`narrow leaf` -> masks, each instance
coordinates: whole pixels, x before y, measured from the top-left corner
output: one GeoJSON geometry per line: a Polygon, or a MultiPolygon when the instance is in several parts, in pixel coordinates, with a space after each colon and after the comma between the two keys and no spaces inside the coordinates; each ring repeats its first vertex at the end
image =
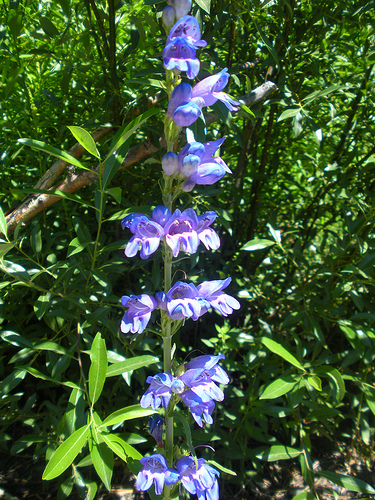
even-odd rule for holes
{"type": "Polygon", "coordinates": [[[88,152],[100,160],[100,155],[98,151],[94,140],[90,134],[84,129],[80,127],[76,126],[69,126],[67,127],[75,138],[84,148],[88,152]]]}
{"type": "Polygon", "coordinates": [[[0,231],[6,238],[7,236],[7,225],[4,213],[1,207],[0,208],[0,231]]]}
{"type": "Polygon", "coordinates": [[[142,356],[134,357],[123,361],[111,364],[108,368],[106,376],[111,377],[115,376],[147,366],[151,364],[159,362],[159,358],[154,356],[148,355],[144,355],[142,356]]]}
{"type": "Polygon", "coordinates": [[[286,119],[291,118],[295,116],[299,113],[301,108],[291,108],[282,112],[277,121],[278,122],[282,121],[286,119]]]}
{"type": "Polygon", "coordinates": [[[108,364],[107,357],[107,351],[104,339],[101,338],[101,334],[98,332],[92,344],[90,354],[91,364],[89,372],[89,396],[92,404],[94,404],[98,399],[102,391],[105,381],[108,364]]]}
{"type": "Polygon", "coordinates": [[[53,479],[62,474],[73,462],[76,457],[80,452],[85,444],[90,430],[90,424],[82,427],[75,432],[57,448],[50,460],[43,474],[42,479],[49,480],[53,479]]]}
{"type": "Polygon", "coordinates": [[[367,483],[355,477],[337,473],[329,471],[318,471],[317,474],[348,490],[368,494],[375,495],[375,489],[367,483]]]}
{"type": "Polygon", "coordinates": [[[18,142],[24,145],[26,145],[34,149],[40,150],[58,158],[68,163],[83,169],[91,171],[90,169],[85,166],[75,158],[69,154],[64,151],[58,149],[43,142],[32,139],[26,138],[18,139],[18,142]]]}
{"type": "Polygon", "coordinates": [[[42,373],[33,367],[23,366],[18,367],[20,368],[31,375],[37,378],[48,381],[71,388],[75,389],[82,390],[78,385],[74,383],[69,381],[67,382],[63,382],[56,380],[53,378],[42,373]]]}
{"type": "Polygon", "coordinates": [[[229,475],[236,476],[238,475],[233,471],[212,460],[208,460],[207,462],[211,465],[223,472],[229,475]]]}
{"type": "Polygon", "coordinates": [[[273,352],[278,355],[291,364],[303,371],[305,371],[303,367],[297,359],[285,349],[282,345],[267,337],[262,337],[260,340],[267,348],[273,352]]]}
{"type": "MultiPolygon", "coordinates": [[[[105,442],[94,443],[94,444],[90,453],[94,467],[98,475],[109,492],[111,488],[111,482],[113,471],[114,460],[114,456],[112,451],[105,442]]],[[[100,433],[98,438],[101,439],[100,433]]]]}
{"type": "Polygon", "coordinates": [[[132,419],[146,417],[151,415],[157,413],[155,410],[149,409],[144,409],[139,405],[133,405],[116,411],[110,415],[105,419],[100,427],[103,427],[111,425],[115,425],[124,421],[132,419]]]}
{"type": "Polygon", "coordinates": [[[239,250],[251,251],[255,251],[264,249],[271,246],[275,245],[275,241],[270,240],[266,239],[254,239],[249,241],[239,250]]]}
{"type": "Polygon", "coordinates": [[[345,384],[340,372],[336,369],[330,366],[324,365],[325,366],[320,366],[315,369],[315,374],[328,377],[334,382],[336,390],[334,396],[339,403],[342,400],[345,394],[345,384]]]}
{"type": "Polygon", "coordinates": [[[279,445],[274,445],[268,449],[257,454],[257,458],[268,461],[268,462],[272,462],[280,460],[285,460],[289,459],[294,458],[301,454],[301,450],[290,447],[279,445]]]}
{"type": "Polygon", "coordinates": [[[284,376],[286,377],[281,377],[273,382],[267,386],[261,395],[259,399],[274,399],[279,397],[291,391],[296,385],[297,381],[291,377],[284,376]]]}
{"type": "Polygon", "coordinates": [[[106,434],[102,433],[101,436],[106,443],[112,450],[118,456],[127,463],[129,457],[135,460],[140,460],[142,456],[136,449],[127,443],[120,437],[118,435],[110,434],[106,434]]]}

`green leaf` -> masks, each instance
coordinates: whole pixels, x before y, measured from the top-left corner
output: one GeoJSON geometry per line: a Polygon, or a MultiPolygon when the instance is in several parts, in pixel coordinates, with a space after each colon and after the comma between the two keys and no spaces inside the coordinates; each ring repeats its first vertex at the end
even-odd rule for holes
{"type": "Polygon", "coordinates": [[[92,344],[90,352],[91,365],[89,372],[89,395],[92,405],[97,401],[102,391],[105,382],[107,369],[108,365],[106,344],[104,339],[101,338],[101,334],[98,332],[92,344]]]}
{"type": "Polygon", "coordinates": [[[189,424],[187,420],[181,413],[174,411],[171,413],[171,417],[172,416],[179,419],[183,425],[185,433],[186,439],[187,444],[190,452],[193,457],[196,457],[195,449],[193,445],[191,431],[189,424]]]}
{"type": "Polygon", "coordinates": [[[85,150],[100,160],[100,155],[98,151],[94,140],[90,134],[84,129],[80,127],[76,126],[67,126],[67,127],[76,139],[82,146],[85,150]]]}
{"type": "Polygon", "coordinates": [[[87,492],[85,498],[85,500],[94,500],[97,492],[98,487],[96,483],[96,482],[89,480],[85,480],[85,487],[87,488],[87,492]]]}
{"type": "Polygon", "coordinates": [[[296,385],[298,381],[292,377],[288,376],[283,376],[269,384],[265,389],[259,398],[260,399],[274,399],[279,397],[291,391],[296,385]]]}
{"type": "Polygon", "coordinates": [[[113,139],[107,158],[108,159],[113,153],[119,149],[121,145],[125,143],[134,133],[140,126],[152,116],[153,116],[160,111],[156,109],[152,109],[143,113],[129,123],[120,128],[113,139]]]}
{"type": "Polygon", "coordinates": [[[49,18],[45,17],[46,16],[41,16],[39,19],[42,28],[45,33],[48,37],[52,38],[58,35],[59,35],[59,31],[49,18]]]}
{"type": "Polygon", "coordinates": [[[229,475],[236,476],[238,475],[233,471],[225,467],[213,460],[207,460],[207,464],[208,463],[221,471],[229,475]]]}
{"type": "Polygon", "coordinates": [[[295,116],[300,112],[301,108],[291,108],[282,112],[277,121],[278,122],[279,122],[284,120],[295,116]]]}
{"type": "Polygon", "coordinates": [[[57,448],[46,467],[42,477],[42,479],[49,480],[56,478],[60,475],[71,465],[86,443],[90,429],[90,424],[80,428],[75,432],[57,448]]]}
{"type": "Polygon", "coordinates": [[[8,243],[0,243],[0,258],[1,258],[7,254],[5,253],[7,253],[15,246],[15,242],[10,242],[8,243]]]}
{"type": "Polygon", "coordinates": [[[345,384],[343,379],[339,371],[333,367],[326,365],[316,367],[315,372],[318,376],[319,375],[328,377],[334,382],[336,390],[334,394],[333,394],[337,402],[340,402],[343,398],[345,394],[345,384]]]}
{"type": "Polygon", "coordinates": [[[34,149],[40,150],[58,158],[68,163],[83,169],[86,170],[91,171],[91,170],[78,161],[78,160],[69,154],[65,152],[47,144],[43,142],[27,138],[18,139],[18,142],[24,145],[26,145],[34,149]]]}
{"type": "Polygon", "coordinates": [[[131,419],[140,418],[146,417],[157,413],[157,411],[149,409],[144,409],[139,405],[134,405],[118,410],[114,412],[105,419],[100,427],[103,427],[117,424],[131,419]]]}
{"type": "Polygon", "coordinates": [[[316,500],[316,496],[313,494],[309,492],[302,492],[294,496],[292,500],[316,500]]]}
{"type": "Polygon", "coordinates": [[[0,208],[0,231],[7,239],[7,224],[6,220],[5,215],[1,207],[0,208]]]}
{"type": "Polygon", "coordinates": [[[197,5],[208,14],[210,14],[210,10],[211,0],[196,0],[197,5]]]}
{"type": "Polygon", "coordinates": [[[69,381],[67,382],[63,382],[56,380],[53,378],[49,376],[45,375],[33,367],[25,366],[18,367],[30,374],[36,378],[37,378],[61,385],[71,388],[75,389],[82,390],[79,386],[74,383],[69,381]]]}
{"type": "Polygon", "coordinates": [[[147,366],[158,362],[159,358],[154,356],[148,355],[141,356],[130,358],[124,361],[114,363],[109,366],[107,372],[106,376],[108,377],[117,376],[123,373],[135,370],[139,368],[147,366]]]}
{"type": "Polygon", "coordinates": [[[310,104],[312,102],[317,98],[320,98],[328,95],[332,93],[345,88],[345,85],[339,84],[335,84],[323,90],[313,92],[304,98],[303,98],[301,102],[304,102],[304,105],[310,104]]]}
{"type": "Polygon", "coordinates": [[[317,390],[320,391],[322,390],[322,386],[320,378],[316,376],[308,376],[307,379],[308,383],[317,390]]]}
{"type": "Polygon", "coordinates": [[[268,449],[261,452],[256,455],[258,459],[269,461],[267,462],[272,462],[276,461],[281,460],[291,459],[296,457],[302,453],[300,450],[294,448],[281,445],[273,445],[268,449]]]}
{"type": "Polygon", "coordinates": [[[106,443],[112,450],[118,456],[127,463],[129,457],[135,460],[139,460],[143,457],[137,450],[123,440],[120,436],[113,434],[108,434],[102,433],[101,436],[106,443]]]}
{"type": "Polygon", "coordinates": [[[275,245],[275,241],[270,240],[266,239],[254,239],[249,241],[239,250],[251,251],[255,251],[264,249],[271,246],[275,245]]]}
{"type": "Polygon", "coordinates": [[[94,467],[98,475],[109,492],[111,488],[111,482],[113,471],[114,460],[114,456],[112,451],[107,445],[104,441],[101,441],[101,436],[99,432],[98,436],[100,443],[94,443],[90,453],[94,467]]]}
{"type": "Polygon", "coordinates": [[[279,66],[279,60],[278,55],[270,40],[269,39],[261,29],[256,22],[254,16],[253,18],[253,22],[263,42],[270,53],[276,64],[279,66]]]}
{"type": "Polygon", "coordinates": [[[36,194],[34,193],[46,194],[50,196],[57,196],[64,199],[78,203],[84,206],[87,206],[95,210],[96,210],[95,206],[90,203],[89,202],[82,199],[79,195],[68,193],[58,190],[53,190],[33,189],[23,189],[22,192],[25,193],[36,194]]]}
{"type": "Polygon", "coordinates": [[[325,478],[338,485],[343,487],[348,490],[368,494],[375,495],[375,489],[367,483],[355,477],[337,473],[329,471],[320,471],[316,473],[325,478]]]}
{"type": "Polygon", "coordinates": [[[0,335],[1,338],[5,341],[15,346],[22,347],[33,348],[33,344],[19,334],[15,332],[7,330],[3,330],[0,335]]]}
{"type": "Polygon", "coordinates": [[[288,362],[303,371],[305,371],[303,367],[297,359],[285,349],[282,345],[267,337],[261,337],[261,342],[270,350],[281,357],[288,362]]]}

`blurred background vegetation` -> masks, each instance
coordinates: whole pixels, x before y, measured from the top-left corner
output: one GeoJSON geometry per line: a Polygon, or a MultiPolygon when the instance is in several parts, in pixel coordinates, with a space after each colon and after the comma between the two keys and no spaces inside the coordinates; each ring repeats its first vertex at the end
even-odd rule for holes
{"type": "MultiPolygon", "coordinates": [[[[227,66],[232,76],[227,92],[237,99],[268,80],[276,84],[278,91],[252,107],[253,117],[243,111],[230,115],[219,102],[208,110],[212,123],[207,129],[207,141],[226,135],[221,154],[233,172],[215,186],[198,187],[181,200],[181,208],[189,205],[201,213],[211,208],[220,214],[215,228],[221,236],[221,249],[213,253],[204,251],[175,263],[175,279],[186,277],[193,282],[232,276],[231,293],[239,298],[242,308],[227,320],[215,314],[185,325],[175,342],[182,357],[193,351],[226,354],[225,366],[232,380],[223,403],[218,405],[213,425],[193,431],[194,444],[211,443],[216,450],[215,460],[238,473],[222,482],[223,498],[258,498],[264,478],[270,479],[270,462],[297,463],[308,489],[298,500],[319,498],[318,475],[356,492],[357,498],[375,493],[355,468],[351,472],[355,480],[343,479],[338,469],[316,471],[312,465],[325,454],[341,453],[349,464],[359,458],[371,470],[374,444],[375,384],[373,365],[375,354],[374,121],[374,50],[373,2],[268,0],[201,0],[193,5],[192,13],[198,17],[208,46],[200,52],[202,78],[227,66]]],[[[76,142],[66,126],[77,125],[91,132],[107,126],[97,147],[105,158],[116,130],[150,109],[158,110],[132,136],[126,147],[144,147],[143,160],[121,167],[103,194],[95,181],[52,204],[10,232],[0,245],[1,293],[0,326],[0,444],[5,463],[25,456],[35,461],[35,474],[41,474],[46,460],[61,441],[70,435],[68,412],[75,404],[69,382],[83,384],[90,363],[87,353],[98,330],[105,339],[111,362],[142,354],[161,355],[157,337],[149,331],[132,339],[119,333],[121,294],[153,293],[162,288],[160,253],[150,260],[126,259],[122,252],[130,236],[119,227],[123,214],[149,210],[160,202],[162,118],[168,101],[163,88],[164,70],[160,56],[166,39],[158,19],[166,2],[111,0],[10,0],[0,8],[0,106],[1,206],[9,220],[23,202],[42,196],[35,188],[54,162],[53,157],[17,142],[26,137],[68,152],[76,142]],[[103,201],[103,211],[98,214],[98,199],[103,201]]],[[[155,374],[156,365],[109,380],[97,405],[102,418],[121,407],[137,403],[144,391],[146,375],[155,374]]],[[[91,469],[75,467],[52,484],[61,498],[86,495],[87,480],[99,481],[91,469]]],[[[124,438],[145,454],[154,446],[144,429],[147,422],[135,420],[120,430],[124,438]]],[[[68,168],[53,182],[53,189],[78,171],[68,168]]],[[[85,153],[79,159],[87,168],[95,168],[95,158],[85,153]]],[[[195,127],[196,138],[202,138],[203,122],[195,127]]],[[[151,329],[158,329],[156,314],[151,329]]],[[[294,498],[290,490],[284,498],[294,498]]]]}

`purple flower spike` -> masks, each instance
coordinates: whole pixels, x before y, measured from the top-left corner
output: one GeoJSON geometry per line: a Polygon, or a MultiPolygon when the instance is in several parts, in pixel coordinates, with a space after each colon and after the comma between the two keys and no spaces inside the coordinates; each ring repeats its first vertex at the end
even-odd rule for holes
{"type": "Polygon", "coordinates": [[[213,75],[202,80],[196,85],[194,86],[192,96],[193,98],[200,97],[204,99],[204,106],[210,106],[218,100],[222,101],[230,111],[237,111],[237,107],[240,103],[232,99],[228,95],[221,91],[227,84],[230,75],[225,67],[222,71],[215,75],[213,75]]]}
{"type": "Polygon", "coordinates": [[[222,292],[222,290],[228,286],[232,279],[228,277],[224,280],[220,280],[208,281],[201,283],[197,288],[199,295],[209,302],[213,308],[224,316],[227,316],[232,313],[234,309],[236,310],[240,309],[240,303],[233,297],[222,292]]]}
{"type": "Polygon", "coordinates": [[[198,219],[196,214],[193,209],[187,209],[182,212],[182,214],[178,208],[164,226],[165,239],[167,244],[171,249],[174,257],[178,256],[180,250],[181,250],[187,253],[194,254],[197,250],[199,243],[199,238],[196,229],[198,225],[198,219]]]}
{"type": "Polygon", "coordinates": [[[165,458],[160,454],[155,454],[148,457],[143,457],[140,461],[144,468],[137,474],[136,487],[139,491],[147,491],[152,485],[154,482],[156,495],[161,495],[165,484],[171,486],[179,480],[179,473],[174,469],[168,469],[168,464],[165,458]]]}
{"type": "Polygon", "coordinates": [[[144,331],[151,317],[151,313],[157,306],[157,302],[155,298],[146,294],[125,296],[120,299],[123,306],[128,308],[122,319],[120,328],[123,333],[128,333],[128,332],[141,334],[144,331]]]}
{"type": "Polygon", "coordinates": [[[140,403],[140,407],[145,408],[150,407],[155,410],[162,404],[165,409],[167,409],[172,393],[172,385],[175,379],[171,374],[167,373],[161,373],[154,376],[148,376],[146,381],[150,386],[145,393],[141,398],[140,403]]]}
{"type": "Polygon", "coordinates": [[[216,218],[217,214],[213,211],[209,211],[202,215],[198,216],[198,222],[197,232],[200,240],[205,246],[207,250],[211,249],[216,251],[220,246],[220,238],[214,230],[209,227],[216,218]]]}
{"type": "Polygon", "coordinates": [[[197,495],[198,500],[219,500],[219,490],[217,478],[221,474],[215,469],[206,463],[204,459],[198,459],[198,468],[196,467],[194,458],[190,456],[183,457],[176,462],[176,468],[179,473],[182,484],[189,493],[197,495]]]}
{"type": "Polygon", "coordinates": [[[125,254],[127,257],[131,257],[135,256],[141,247],[140,255],[142,259],[146,259],[159,248],[160,241],[164,234],[162,226],[145,215],[136,213],[137,214],[131,214],[122,220],[122,227],[128,227],[134,235],[129,241],[125,249],[125,254]]]}

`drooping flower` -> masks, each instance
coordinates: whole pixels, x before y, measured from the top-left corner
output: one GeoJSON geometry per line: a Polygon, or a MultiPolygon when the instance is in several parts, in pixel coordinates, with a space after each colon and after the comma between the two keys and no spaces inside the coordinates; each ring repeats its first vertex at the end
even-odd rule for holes
{"type": "Polygon", "coordinates": [[[157,222],[151,218],[145,215],[136,213],[129,215],[122,220],[122,227],[128,227],[134,236],[130,239],[125,249],[125,254],[127,257],[131,257],[135,256],[141,247],[140,255],[142,259],[146,259],[159,248],[160,241],[164,234],[163,227],[157,222]]]}
{"type": "Polygon", "coordinates": [[[179,85],[175,87],[173,94],[172,92],[171,100],[168,106],[167,114],[172,117],[175,123],[179,126],[190,126],[200,116],[202,108],[206,106],[210,106],[218,100],[224,103],[227,108],[231,111],[236,111],[240,103],[221,91],[226,85],[230,76],[225,67],[221,72],[203,79],[191,89],[186,86],[190,84],[184,84],[184,89],[178,89],[179,85]]]}
{"type": "Polygon", "coordinates": [[[200,298],[196,288],[193,283],[185,283],[180,281],[175,283],[167,293],[161,292],[157,292],[155,296],[157,300],[159,308],[167,311],[169,317],[175,320],[181,320],[187,318],[191,318],[195,321],[208,310],[209,306],[208,302],[200,298]]]}
{"type": "Polygon", "coordinates": [[[152,485],[154,482],[156,495],[161,495],[165,484],[171,486],[179,480],[179,475],[176,470],[168,467],[167,460],[160,454],[155,454],[148,457],[141,458],[140,461],[143,466],[142,470],[137,474],[136,487],[139,491],[147,491],[152,485]]]}
{"type": "MultiPolygon", "coordinates": [[[[196,56],[196,49],[207,45],[206,41],[200,39],[201,35],[200,29],[197,21],[194,16],[185,15],[179,19],[175,25],[171,29],[168,36],[165,47],[162,54],[164,65],[168,70],[175,70],[185,72],[189,79],[195,78],[199,72],[200,66],[199,60],[196,56]]],[[[176,1],[174,7],[178,18],[176,1]]]]}
{"type": "Polygon", "coordinates": [[[123,306],[128,308],[122,319],[120,327],[122,332],[125,333],[131,332],[140,334],[144,331],[151,317],[151,313],[157,306],[157,302],[155,298],[145,294],[137,295],[123,296],[121,298],[121,302],[123,306]]]}
{"type": "Polygon", "coordinates": [[[187,456],[179,459],[176,463],[176,467],[182,484],[189,493],[197,495],[198,500],[219,500],[219,490],[217,477],[221,476],[219,472],[208,464],[206,462],[203,458],[198,459],[198,466],[197,468],[193,457],[187,456]]]}
{"type": "Polygon", "coordinates": [[[160,415],[156,415],[154,416],[150,416],[148,424],[148,427],[150,435],[154,438],[157,444],[160,448],[164,447],[164,443],[162,438],[164,421],[162,417],[160,415]]]}
{"type": "Polygon", "coordinates": [[[161,373],[154,376],[148,376],[146,381],[150,386],[142,397],[141,396],[140,405],[142,408],[146,408],[150,406],[155,410],[162,404],[165,410],[167,408],[169,403],[172,395],[172,385],[175,379],[171,374],[167,373],[161,373]]]}
{"type": "Polygon", "coordinates": [[[205,246],[208,251],[210,249],[215,250],[220,247],[220,239],[217,233],[213,229],[209,227],[216,218],[218,216],[214,211],[210,211],[198,216],[198,222],[197,232],[200,240],[205,246]]]}
{"type": "Polygon", "coordinates": [[[230,276],[227,279],[221,280],[206,281],[198,285],[197,289],[201,297],[208,301],[213,308],[224,316],[227,316],[233,312],[233,310],[237,310],[240,309],[240,303],[233,297],[229,295],[222,292],[222,290],[228,286],[231,281],[230,276]]]}

